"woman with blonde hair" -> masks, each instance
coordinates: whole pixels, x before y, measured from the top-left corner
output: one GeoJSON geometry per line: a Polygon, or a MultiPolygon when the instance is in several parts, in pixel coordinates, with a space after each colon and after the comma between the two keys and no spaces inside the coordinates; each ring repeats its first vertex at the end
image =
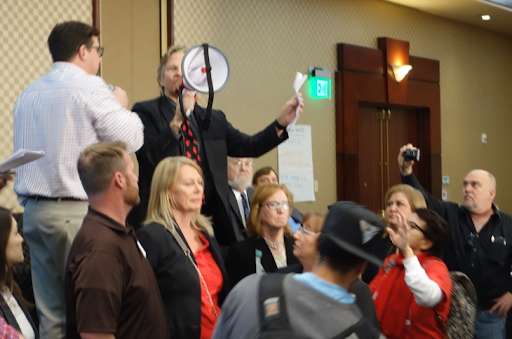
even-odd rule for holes
{"type": "MultiPolygon", "coordinates": [[[[421,192],[411,186],[404,184],[393,185],[386,193],[384,198],[385,206],[384,211],[386,226],[391,228],[392,230],[396,230],[398,225],[399,212],[403,213],[407,217],[417,209],[422,208],[426,208],[426,202],[421,192]]],[[[391,241],[387,232],[386,231],[376,246],[374,254],[378,257],[383,260],[390,255],[396,252],[396,248],[391,241]]],[[[369,263],[365,271],[362,276],[362,280],[367,283],[370,283],[377,273],[379,268],[375,265],[369,263]]]]}
{"type": "Polygon", "coordinates": [[[255,192],[251,200],[249,217],[247,221],[247,230],[249,238],[232,246],[229,250],[226,259],[226,267],[231,287],[235,286],[241,279],[253,273],[266,273],[275,272],[280,268],[299,263],[297,259],[293,254],[293,237],[288,222],[293,206],[293,195],[284,185],[274,184],[267,184],[259,187],[255,192]]]}
{"type": "Polygon", "coordinates": [[[212,226],[208,218],[200,214],[204,190],[202,171],[193,161],[185,157],[169,157],[162,160],[157,166],[153,176],[147,216],[143,226],[137,233],[139,240],[146,252],[147,258],[153,269],[159,286],[166,312],[171,338],[203,339],[210,338],[220,312],[220,306],[228,291],[227,276],[225,271],[219,246],[213,236],[212,226]]]}

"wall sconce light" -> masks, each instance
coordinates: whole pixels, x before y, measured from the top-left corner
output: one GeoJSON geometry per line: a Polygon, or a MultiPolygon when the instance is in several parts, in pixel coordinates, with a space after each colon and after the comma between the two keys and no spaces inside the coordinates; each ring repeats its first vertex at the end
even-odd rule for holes
{"type": "Polygon", "coordinates": [[[412,66],[410,65],[391,65],[395,78],[395,80],[400,83],[409,72],[412,68],[412,66]]]}

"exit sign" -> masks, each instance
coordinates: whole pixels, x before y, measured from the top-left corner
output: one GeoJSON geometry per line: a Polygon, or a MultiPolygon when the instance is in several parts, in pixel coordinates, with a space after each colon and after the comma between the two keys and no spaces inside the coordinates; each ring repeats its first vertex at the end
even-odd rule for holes
{"type": "Polygon", "coordinates": [[[326,78],[312,77],[310,83],[310,93],[311,97],[316,98],[326,98],[331,99],[331,80],[330,78],[326,78]]]}

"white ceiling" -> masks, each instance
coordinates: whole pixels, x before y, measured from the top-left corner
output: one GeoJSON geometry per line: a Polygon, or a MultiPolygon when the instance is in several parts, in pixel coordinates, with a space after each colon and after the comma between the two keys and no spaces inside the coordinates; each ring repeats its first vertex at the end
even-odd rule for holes
{"type": "MultiPolygon", "coordinates": [[[[512,36],[512,9],[490,3],[484,0],[384,0],[386,1],[413,8],[439,16],[466,23],[472,25],[503,33],[512,36]],[[491,15],[491,20],[483,21],[480,16],[486,14],[491,15]]],[[[511,2],[508,0],[495,0],[504,3],[511,2]]]]}

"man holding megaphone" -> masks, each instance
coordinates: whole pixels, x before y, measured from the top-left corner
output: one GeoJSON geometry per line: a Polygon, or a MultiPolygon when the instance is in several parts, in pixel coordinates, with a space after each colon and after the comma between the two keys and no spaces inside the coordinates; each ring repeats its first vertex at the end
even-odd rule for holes
{"type": "Polygon", "coordinates": [[[220,245],[228,246],[245,238],[244,232],[230,223],[228,193],[230,189],[227,180],[227,156],[236,157],[258,157],[266,153],[288,138],[286,127],[295,119],[297,108],[299,117],[302,113],[304,104],[301,96],[299,101],[296,96],[286,102],[275,120],[263,130],[252,136],[246,134],[233,127],[227,120],[225,114],[218,110],[212,110],[209,128],[202,128],[206,115],[206,109],[197,105],[198,97],[189,91],[183,91],[181,109],[179,93],[183,85],[182,63],[186,50],[180,46],[172,46],[162,58],[158,70],[158,81],[163,92],[159,98],[134,104],[133,111],[138,113],[144,125],[144,146],[136,153],[139,164],[139,182],[141,203],[128,217],[128,221],[133,227],[139,228],[146,215],[152,176],[156,166],[164,157],[181,155],[188,156],[199,163],[204,173],[205,194],[202,213],[212,217],[216,238],[220,245]]]}

